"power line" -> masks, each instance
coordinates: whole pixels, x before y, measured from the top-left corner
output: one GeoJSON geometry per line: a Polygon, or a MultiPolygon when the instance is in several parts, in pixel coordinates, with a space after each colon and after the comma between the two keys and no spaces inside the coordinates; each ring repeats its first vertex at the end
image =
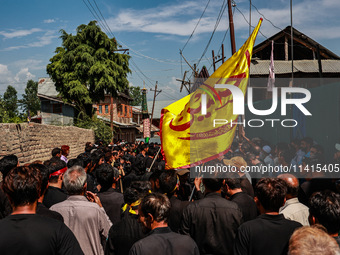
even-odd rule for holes
{"type": "Polygon", "coordinates": [[[219,14],[216,21],[214,29],[208,42],[206,47],[203,52],[203,53],[198,62],[197,65],[198,66],[201,60],[206,53],[211,42],[215,32],[219,24],[223,14],[227,6],[227,4],[225,4],[225,0],[224,0],[221,7],[219,14]]]}
{"type": "Polygon", "coordinates": [[[202,13],[194,29],[189,37],[187,41],[183,47],[181,51],[183,52],[184,49],[192,37],[202,18],[210,2],[210,0],[208,0],[207,4],[206,4],[205,8],[202,13]]]}

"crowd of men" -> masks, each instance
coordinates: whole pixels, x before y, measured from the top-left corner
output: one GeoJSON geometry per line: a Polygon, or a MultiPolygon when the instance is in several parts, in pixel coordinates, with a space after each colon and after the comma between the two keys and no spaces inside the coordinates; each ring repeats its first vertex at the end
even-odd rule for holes
{"type": "MultiPolygon", "coordinates": [[[[314,143],[313,139],[307,137],[287,143],[279,143],[274,146],[260,139],[249,139],[243,134],[243,139],[233,143],[228,153],[204,165],[232,165],[238,170],[220,176],[216,173],[210,176],[191,178],[189,169],[167,169],[158,144],[132,143],[119,142],[105,147],[102,143],[86,143],[84,152],[74,158],[69,157],[71,147],[64,145],[51,151],[51,160],[37,161],[20,166],[16,155],[6,155],[0,161],[0,169],[2,176],[0,195],[0,254],[24,254],[87,254],[91,255],[152,254],[258,254],[321,254],[332,255],[340,254],[340,175],[327,176],[322,172],[311,172],[306,168],[319,164],[325,164],[327,158],[322,147],[314,143]],[[251,176],[241,170],[243,166],[281,166],[294,165],[303,170],[298,174],[280,172],[272,173],[268,176],[251,176]]],[[[340,144],[336,144],[334,157],[329,164],[340,164],[340,144]]]]}

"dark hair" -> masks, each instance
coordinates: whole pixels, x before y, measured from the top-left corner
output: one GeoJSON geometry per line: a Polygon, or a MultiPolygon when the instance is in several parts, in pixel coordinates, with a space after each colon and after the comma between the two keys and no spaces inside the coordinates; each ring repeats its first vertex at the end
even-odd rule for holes
{"type": "Polygon", "coordinates": [[[140,199],[140,193],[135,189],[130,187],[128,188],[124,191],[124,202],[129,205],[130,205],[140,199]]]}
{"type": "Polygon", "coordinates": [[[42,196],[45,192],[46,191],[49,179],[49,171],[47,167],[45,165],[41,164],[30,164],[30,168],[31,167],[35,168],[39,170],[41,174],[41,187],[40,196],[42,196]]]}
{"type": "Polygon", "coordinates": [[[322,146],[318,144],[314,144],[316,145],[312,145],[311,148],[315,148],[318,152],[318,153],[323,154],[324,152],[324,150],[322,146]]]}
{"type": "Polygon", "coordinates": [[[97,165],[99,163],[100,159],[104,157],[104,153],[100,150],[97,150],[92,153],[91,154],[90,159],[91,157],[91,162],[92,166],[97,165]]]}
{"type": "Polygon", "coordinates": [[[222,186],[223,180],[224,179],[214,178],[204,178],[203,181],[204,187],[205,185],[206,189],[208,189],[213,192],[220,190],[222,186]]]}
{"type": "Polygon", "coordinates": [[[114,182],[114,178],[118,178],[119,177],[119,173],[118,170],[113,168],[110,164],[104,163],[100,165],[98,165],[95,169],[95,173],[97,180],[97,181],[101,186],[102,191],[105,191],[111,187],[114,182]]]}
{"type": "Polygon", "coordinates": [[[225,184],[228,185],[229,188],[233,190],[233,189],[237,189],[241,188],[241,179],[240,179],[238,174],[237,173],[233,173],[232,172],[228,173],[227,179],[226,177],[225,179],[225,184]]]}
{"type": "Polygon", "coordinates": [[[149,193],[149,192],[151,189],[151,183],[148,181],[135,181],[131,183],[130,187],[136,189],[139,193],[143,195],[149,193]]]}
{"type": "Polygon", "coordinates": [[[149,148],[148,152],[147,153],[148,155],[154,157],[156,154],[156,150],[153,148],[149,148]]]}
{"type": "Polygon", "coordinates": [[[153,180],[154,181],[159,180],[160,175],[164,172],[162,171],[156,170],[158,171],[153,172],[149,178],[149,180],[153,180]]]}
{"type": "Polygon", "coordinates": [[[3,178],[7,175],[9,171],[16,167],[17,167],[18,163],[18,157],[16,155],[12,154],[11,155],[7,155],[3,157],[0,161],[0,171],[2,172],[3,176],[3,178]]]}
{"type": "Polygon", "coordinates": [[[54,148],[51,153],[52,155],[52,157],[56,157],[58,153],[59,155],[61,153],[61,149],[59,148],[54,148]]]}
{"type": "Polygon", "coordinates": [[[68,160],[67,165],[68,168],[72,168],[71,167],[76,165],[79,166],[83,167],[83,161],[81,159],[75,158],[77,159],[72,159],[68,160]]]}
{"type": "Polygon", "coordinates": [[[331,191],[323,191],[321,192],[317,192],[312,195],[309,201],[309,209],[310,215],[314,216],[318,221],[322,225],[326,228],[329,234],[337,234],[340,230],[340,195],[331,191]]]}
{"type": "Polygon", "coordinates": [[[156,222],[160,222],[162,221],[167,222],[170,214],[170,210],[171,206],[169,199],[165,195],[158,193],[152,193],[147,195],[142,199],[141,206],[140,208],[142,213],[146,218],[150,212],[156,222]]]}
{"type": "Polygon", "coordinates": [[[10,201],[14,206],[14,207],[32,204],[39,198],[41,190],[41,173],[37,168],[28,166],[23,166],[21,167],[17,167],[11,170],[6,176],[3,183],[3,188],[4,192],[8,195],[10,201]]]}
{"type": "Polygon", "coordinates": [[[159,182],[160,188],[162,192],[167,194],[168,195],[172,193],[173,193],[177,183],[177,175],[176,170],[166,170],[168,171],[163,171],[159,177],[159,182]]]}
{"type": "Polygon", "coordinates": [[[90,153],[82,153],[78,155],[77,158],[77,159],[82,160],[83,164],[82,167],[85,168],[86,168],[89,163],[91,162],[90,153]]]}
{"type": "MultiPolygon", "coordinates": [[[[49,170],[49,175],[53,174],[53,173],[58,171],[66,167],[67,167],[66,162],[62,160],[58,159],[55,160],[51,160],[48,166],[47,166],[49,170]]],[[[59,177],[60,176],[52,176],[49,178],[49,182],[54,183],[56,183],[59,177]]]]}
{"type": "Polygon", "coordinates": [[[111,161],[110,160],[112,156],[113,155],[111,151],[107,151],[109,152],[106,152],[104,156],[105,162],[111,161]]]}
{"type": "Polygon", "coordinates": [[[269,210],[275,212],[279,212],[280,207],[282,207],[284,203],[285,195],[286,197],[287,189],[286,184],[284,180],[276,178],[262,178],[256,185],[255,191],[255,195],[265,210],[269,210]]]}

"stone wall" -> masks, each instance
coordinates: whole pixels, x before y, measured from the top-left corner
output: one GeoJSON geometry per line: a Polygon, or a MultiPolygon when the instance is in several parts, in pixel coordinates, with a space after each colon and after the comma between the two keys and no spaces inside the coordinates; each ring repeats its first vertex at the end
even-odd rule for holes
{"type": "Polygon", "coordinates": [[[14,154],[18,156],[20,164],[30,163],[36,160],[47,160],[51,158],[51,152],[53,148],[58,147],[60,148],[63,145],[70,145],[70,153],[68,158],[74,158],[81,153],[84,152],[85,144],[87,142],[94,142],[94,131],[71,126],[59,126],[47,125],[32,123],[23,123],[21,124],[9,123],[7,124],[0,124],[0,157],[10,154],[14,154]]]}

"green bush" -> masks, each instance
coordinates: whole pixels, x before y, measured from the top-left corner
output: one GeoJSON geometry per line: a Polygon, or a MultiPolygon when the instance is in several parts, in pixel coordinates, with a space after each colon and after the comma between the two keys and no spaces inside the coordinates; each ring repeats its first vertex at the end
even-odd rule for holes
{"type": "Polygon", "coordinates": [[[112,141],[113,135],[112,131],[111,133],[111,128],[102,121],[100,120],[95,116],[91,117],[93,118],[85,117],[84,119],[80,119],[78,118],[75,122],[75,126],[82,128],[95,130],[94,131],[96,140],[98,139],[102,140],[104,144],[108,144],[112,141]]]}

